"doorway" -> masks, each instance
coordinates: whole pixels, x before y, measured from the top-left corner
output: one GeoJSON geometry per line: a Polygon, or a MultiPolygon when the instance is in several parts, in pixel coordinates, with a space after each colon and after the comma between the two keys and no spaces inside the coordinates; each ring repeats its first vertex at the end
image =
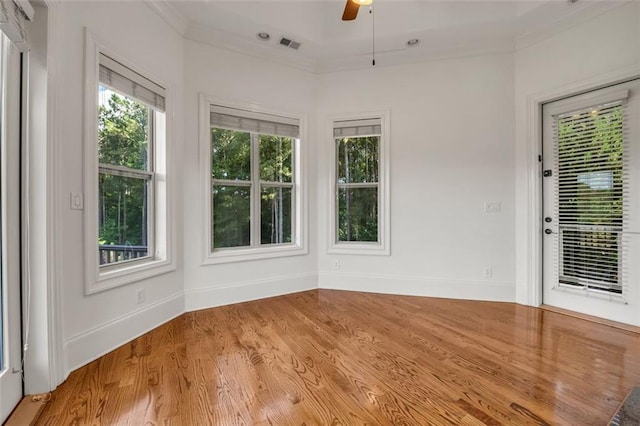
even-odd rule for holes
{"type": "Polygon", "coordinates": [[[543,219],[543,300],[544,304],[632,325],[640,325],[639,254],[638,236],[640,215],[640,80],[635,80],[543,105],[543,175],[542,179],[543,219]]]}

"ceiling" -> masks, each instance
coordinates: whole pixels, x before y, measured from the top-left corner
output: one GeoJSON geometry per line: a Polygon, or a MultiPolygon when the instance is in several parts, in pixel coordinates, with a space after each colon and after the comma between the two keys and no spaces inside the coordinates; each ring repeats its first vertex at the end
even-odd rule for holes
{"type": "Polygon", "coordinates": [[[357,19],[349,22],[340,21],[345,0],[299,0],[295,1],[253,0],[204,0],[196,1],[175,0],[162,2],[164,16],[173,15],[183,21],[183,32],[187,38],[238,51],[315,72],[323,72],[370,67],[375,39],[376,66],[381,66],[422,61],[437,58],[494,52],[513,51],[517,46],[531,42],[621,4],[616,1],[593,1],[581,0],[575,3],[564,0],[439,1],[419,0],[375,0],[371,14],[368,6],[361,7],[357,19]],[[279,44],[281,36],[302,43],[297,51],[279,44]],[[258,40],[257,32],[267,32],[272,37],[267,41],[258,40]],[[412,47],[407,46],[407,40],[418,38],[420,43],[412,47]]]}

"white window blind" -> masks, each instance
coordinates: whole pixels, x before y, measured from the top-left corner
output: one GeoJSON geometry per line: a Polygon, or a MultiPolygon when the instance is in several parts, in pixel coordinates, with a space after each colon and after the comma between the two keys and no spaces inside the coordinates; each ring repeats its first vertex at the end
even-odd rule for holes
{"type": "Polygon", "coordinates": [[[296,139],[300,137],[300,132],[298,120],[285,117],[259,113],[215,105],[210,105],[210,125],[213,127],[268,135],[288,137],[296,139]]]}
{"type": "Polygon", "coordinates": [[[165,112],[165,106],[166,90],[162,87],[125,66],[103,54],[100,55],[99,79],[100,83],[128,96],[140,101],[161,112],[165,112]]]}
{"type": "Polygon", "coordinates": [[[28,42],[25,24],[25,20],[32,20],[34,15],[34,10],[27,0],[0,0],[0,30],[17,46],[19,50],[24,51],[28,50],[28,42]]]}
{"type": "Polygon", "coordinates": [[[595,106],[554,116],[553,127],[553,143],[556,168],[553,180],[557,193],[555,209],[559,227],[557,264],[556,268],[560,285],[625,297],[628,289],[627,258],[629,243],[629,157],[625,92],[617,96],[618,100],[607,100],[595,106]]]}
{"type": "Polygon", "coordinates": [[[352,120],[346,121],[338,121],[334,122],[334,138],[372,136],[381,135],[381,119],[374,119],[352,120]]]}

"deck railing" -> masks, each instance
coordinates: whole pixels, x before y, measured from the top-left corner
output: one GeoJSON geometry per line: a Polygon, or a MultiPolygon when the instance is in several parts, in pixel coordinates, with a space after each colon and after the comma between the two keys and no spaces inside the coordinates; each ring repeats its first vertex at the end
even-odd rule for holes
{"type": "Polygon", "coordinates": [[[106,265],[147,256],[148,252],[148,246],[118,245],[99,245],[99,265],[106,265]]]}

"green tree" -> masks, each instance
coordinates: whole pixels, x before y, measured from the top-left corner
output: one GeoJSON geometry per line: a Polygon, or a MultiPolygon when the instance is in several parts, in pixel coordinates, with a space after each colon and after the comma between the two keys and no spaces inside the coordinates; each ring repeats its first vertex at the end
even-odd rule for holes
{"type": "MultiPolygon", "coordinates": [[[[292,241],[291,217],[292,209],[292,188],[285,186],[267,186],[261,188],[261,244],[268,244],[287,243],[292,241]]],[[[259,135],[260,180],[264,182],[268,182],[272,185],[276,184],[289,183],[293,181],[293,138],[269,135],[259,135]]]]}
{"type": "Polygon", "coordinates": [[[262,183],[260,189],[260,234],[260,244],[286,243],[292,241],[291,217],[292,203],[292,190],[287,184],[293,183],[293,138],[261,134],[253,137],[249,132],[212,128],[211,133],[212,146],[211,165],[213,184],[213,249],[251,245],[251,195],[252,185],[257,185],[258,178],[262,183]],[[257,151],[258,165],[257,163],[258,176],[252,176],[252,149],[257,151]]]}
{"type": "Polygon", "coordinates": [[[597,276],[598,281],[613,283],[612,291],[618,291],[619,232],[623,223],[623,175],[624,171],[623,124],[622,106],[614,105],[581,112],[559,118],[558,123],[559,196],[560,202],[559,220],[562,225],[571,227],[563,231],[563,271],[565,276],[590,280],[597,276]],[[598,265],[597,269],[593,269],[592,264],[598,265]]]}
{"type": "MultiPolygon", "coordinates": [[[[366,187],[354,188],[338,187],[338,241],[349,241],[372,242],[378,241],[378,193],[376,187],[366,187]]],[[[362,137],[342,138],[337,140],[337,152],[338,184],[361,183],[379,183],[379,136],[374,136],[362,137]]]]}
{"type": "Polygon", "coordinates": [[[220,248],[248,246],[251,241],[251,203],[250,199],[251,187],[251,134],[246,132],[214,128],[211,131],[212,145],[211,166],[213,182],[213,247],[220,248]],[[218,182],[215,180],[235,181],[236,185],[226,182],[218,182]]]}
{"type": "MultiPolygon", "coordinates": [[[[101,87],[100,92],[101,96],[108,96],[107,101],[99,105],[98,124],[98,160],[101,165],[126,167],[131,169],[148,170],[148,142],[149,108],[145,105],[101,87]]],[[[147,201],[148,183],[145,179],[121,176],[110,171],[103,171],[99,175],[99,244],[104,245],[126,245],[143,246],[147,245],[147,201]]]]}

